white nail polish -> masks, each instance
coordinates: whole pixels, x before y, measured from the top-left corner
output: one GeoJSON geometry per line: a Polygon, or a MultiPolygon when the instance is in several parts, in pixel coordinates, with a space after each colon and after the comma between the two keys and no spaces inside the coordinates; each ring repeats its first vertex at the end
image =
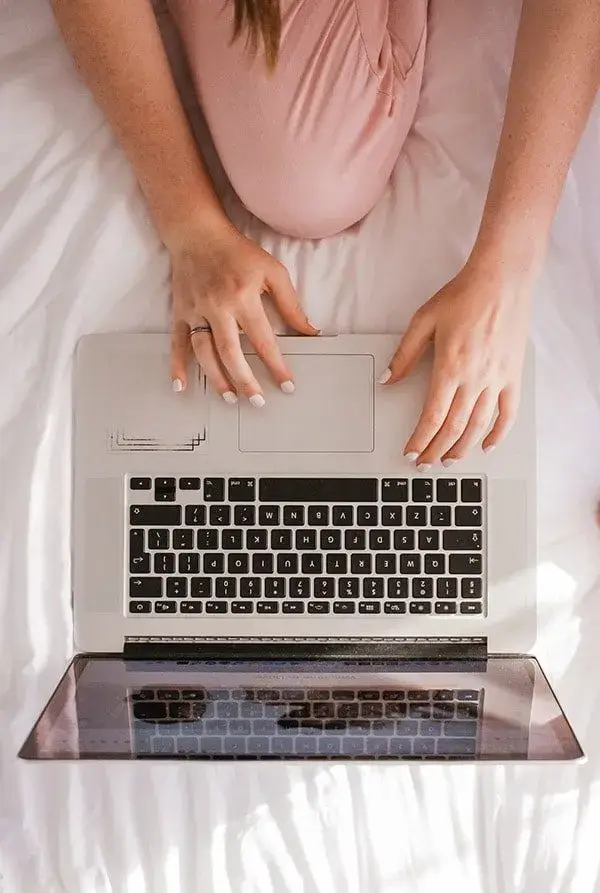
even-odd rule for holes
{"type": "Polygon", "coordinates": [[[405,455],[405,459],[410,462],[414,462],[418,457],[419,453],[417,452],[410,452],[405,455]]]}
{"type": "Polygon", "coordinates": [[[431,464],[424,463],[417,465],[417,470],[422,473],[428,472],[432,468],[431,464]]]}
{"type": "Polygon", "coordinates": [[[281,383],[280,388],[283,393],[288,394],[293,394],[295,391],[295,385],[293,381],[289,380],[281,383]]]}
{"type": "Polygon", "coordinates": [[[233,391],[228,391],[223,393],[222,397],[225,402],[231,405],[236,404],[238,401],[237,395],[233,391]]]}
{"type": "Polygon", "coordinates": [[[390,369],[389,368],[385,370],[385,371],[381,376],[377,382],[381,385],[385,385],[391,379],[392,375],[392,373],[390,369]]]}
{"type": "Polygon", "coordinates": [[[256,408],[261,408],[265,406],[265,400],[263,396],[258,394],[256,394],[249,398],[249,401],[252,406],[256,408]]]}
{"type": "Polygon", "coordinates": [[[484,454],[486,454],[486,455],[490,453],[496,449],[496,445],[490,445],[483,449],[484,454]]]}
{"type": "Polygon", "coordinates": [[[446,468],[447,468],[453,465],[458,460],[451,458],[446,459],[442,460],[442,465],[446,468]]]}
{"type": "Polygon", "coordinates": [[[182,381],[178,378],[172,381],[172,388],[175,393],[179,393],[183,391],[183,385],[182,381]]]}

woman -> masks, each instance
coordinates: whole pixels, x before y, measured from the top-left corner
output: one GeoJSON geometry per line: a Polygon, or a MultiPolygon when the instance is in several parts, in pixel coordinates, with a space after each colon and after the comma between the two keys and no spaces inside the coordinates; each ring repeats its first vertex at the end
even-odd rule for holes
{"type": "MultiPolygon", "coordinates": [[[[185,45],[198,95],[223,164],[236,191],[251,211],[284,234],[311,238],[324,237],[349,227],[369,211],[383,190],[411,124],[419,95],[426,37],[427,0],[172,0],[171,7],[185,45]]],[[[418,311],[380,382],[388,387],[409,373],[429,343],[434,343],[434,363],[428,396],[416,429],[405,446],[405,455],[423,471],[440,461],[449,466],[478,442],[489,452],[508,431],[517,410],[533,287],[564,180],[600,82],[600,3],[596,0],[524,0],[502,135],[478,236],[463,271],[418,311]]],[[[284,393],[294,392],[292,374],[281,356],[262,304],[262,294],[270,294],[285,322],[304,335],[317,333],[305,317],[285,267],[234,228],[218,200],[188,126],[167,61],[150,0],[53,0],[55,15],[78,66],[128,153],[161,237],[171,256],[173,272],[173,333],[172,374],[175,391],[185,389],[190,342],[212,385],[232,404],[242,395],[259,408],[265,398],[242,353],[238,331],[244,330],[284,393]]]]}

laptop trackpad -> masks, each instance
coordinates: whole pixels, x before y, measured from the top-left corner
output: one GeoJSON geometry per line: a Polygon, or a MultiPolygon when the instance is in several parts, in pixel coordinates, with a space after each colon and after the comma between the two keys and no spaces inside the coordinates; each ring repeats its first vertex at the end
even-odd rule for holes
{"type": "Polygon", "coordinates": [[[266,407],[256,410],[245,401],[240,402],[239,449],[244,452],[370,452],[374,449],[373,401],[374,379],[374,361],[372,355],[308,355],[288,355],[287,359],[295,377],[296,391],[294,395],[285,395],[273,384],[262,362],[255,356],[248,356],[248,361],[265,392],[266,407]]]}

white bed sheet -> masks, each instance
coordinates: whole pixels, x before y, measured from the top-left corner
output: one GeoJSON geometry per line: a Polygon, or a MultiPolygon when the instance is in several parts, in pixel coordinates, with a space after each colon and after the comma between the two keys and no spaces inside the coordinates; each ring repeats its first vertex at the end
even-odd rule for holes
{"type": "MultiPolygon", "coordinates": [[[[399,765],[395,767],[231,765],[32,765],[17,761],[15,753],[72,652],[69,555],[70,384],[73,349],[81,333],[103,330],[167,330],[168,263],[147,223],[131,172],[89,95],[79,83],[44,0],[4,0],[0,5],[0,614],[1,680],[0,890],[4,892],[131,893],[398,893],[462,890],[466,893],[586,893],[600,888],[600,679],[597,641],[600,630],[600,543],[593,515],[600,482],[600,111],[595,111],[568,179],[538,297],[534,335],[539,354],[541,490],[540,631],[537,649],[589,755],[585,765],[513,767],[399,765]]],[[[299,245],[266,234],[263,241],[285,261],[297,280],[312,318],[327,327],[361,332],[399,330],[416,307],[459,268],[473,238],[493,158],[518,12],[516,0],[433,0],[426,80],[418,118],[387,195],[359,229],[326,243],[299,245]]],[[[261,228],[232,203],[232,214],[258,237],[261,228]]]]}

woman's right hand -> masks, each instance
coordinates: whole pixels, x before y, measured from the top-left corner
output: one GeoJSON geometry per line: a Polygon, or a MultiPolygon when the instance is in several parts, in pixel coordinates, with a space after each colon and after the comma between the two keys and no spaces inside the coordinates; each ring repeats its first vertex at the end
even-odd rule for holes
{"type": "Polygon", "coordinates": [[[262,390],[245,357],[240,342],[240,333],[245,334],[279,386],[286,394],[294,391],[293,375],[283,358],[263,305],[263,294],[271,297],[284,321],[301,334],[314,336],[319,332],[308,320],[300,305],[287,269],[259,246],[245,237],[227,220],[189,227],[168,245],[172,263],[172,337],[171,370],[174,390],[180,391],[186,388],[190,354],[192,350],[210,383],[228,402],[233,403],[242,395],[258,408],[265,402],[262,390]],[[190,335],[190,330],[201,325],[210,326],[210,331],[190,335]]]}

